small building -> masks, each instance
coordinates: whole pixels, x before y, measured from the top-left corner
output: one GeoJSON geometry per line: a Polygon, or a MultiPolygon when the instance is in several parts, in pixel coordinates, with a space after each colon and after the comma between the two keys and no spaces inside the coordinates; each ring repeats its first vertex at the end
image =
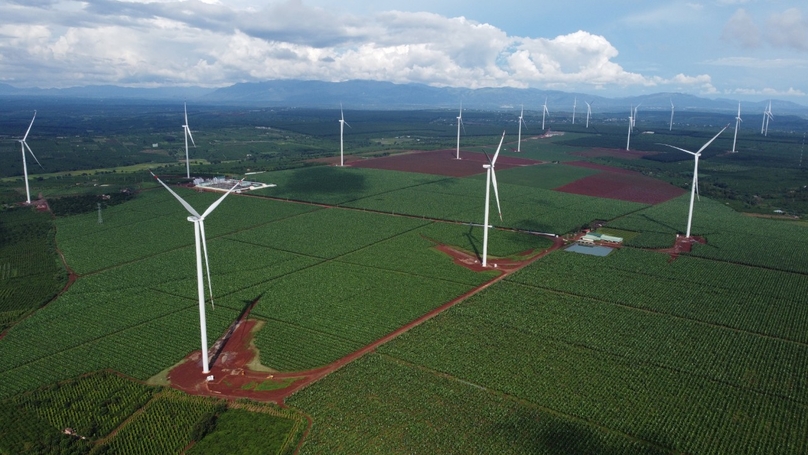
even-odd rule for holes
{"type": "Polygon", "coordinates": [[[580,240],[585,241],[592,242],[593,245],[596,242],[601,242],[619,244],[623,242],[623,238],[606,234],[593,232],[589,232],[580,240]]]}

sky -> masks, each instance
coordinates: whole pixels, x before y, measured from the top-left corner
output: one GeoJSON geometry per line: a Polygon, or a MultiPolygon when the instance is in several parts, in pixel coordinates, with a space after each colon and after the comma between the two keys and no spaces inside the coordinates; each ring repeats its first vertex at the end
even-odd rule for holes
{"type": "Polygon", "coordinates": [[[219,87],[240,83],[282,79],[337,81],[360,79],[468,88],[511,87],[575,92],[614,97],[674,91],[712,98],[759,100],[777,98],[808,105],[808,3],[803,0],[704,0],[700,1],[590,0],[561,1],[379,0],[139,0],[0,0],[0,82],[19,87],[56,88],[108,84],[132,87],[202,86],[219,87]]]}

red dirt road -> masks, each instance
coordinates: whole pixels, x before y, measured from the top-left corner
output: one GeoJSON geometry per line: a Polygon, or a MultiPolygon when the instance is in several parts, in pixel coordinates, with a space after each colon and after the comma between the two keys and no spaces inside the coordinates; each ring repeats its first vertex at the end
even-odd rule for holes
{"type": "MultiPolygon", "coordinates": [[[[390,170],[456,177],[464,177],[484,173],[483,164],[488,163],[484,154],[460,151],[461,160],[456,160],[456,150],[437,150],[439,151],[416,152],[352,162],[352,167],[390,170]]],[[[500,156],[497,162],[497,169],[506,169],[521,166],[537,165],[543,162],[528,159],[500,156]]]]}
{"type": "MultiPolygon", "coordinates": [[[[525,252],[526,259],[521,261],[493,258],[488,262],[502,273],[492,280],[437,308],[366,346],[332,363],[317,369],[297,372],[271,373],[250,370],[248,365],[257,353],[251,346],[252,334],[256,321],[248,319],[249,309],[235,322],[224,336],[218,340],[211,352],[217,352],[217,346],[222,346],[211,365],[212,381],[207,381],[201,370],[200,351],[190,354],[185,361],[170,371],[168,376],[171,386],[190,394],[228,398],[248,398],[260,401],[271,401],[282,405],[288,396],[359,358],[416,326],[430,319],[502,279],[512,272],[520,269],[564,245],[564,239],[555,237],[553,246],[537,254],[525,252]]],[[[437,249],[451,256],[457,264],[475,270],[483,270],[475,255],[443,245],[436,245],[437,249]]]]}

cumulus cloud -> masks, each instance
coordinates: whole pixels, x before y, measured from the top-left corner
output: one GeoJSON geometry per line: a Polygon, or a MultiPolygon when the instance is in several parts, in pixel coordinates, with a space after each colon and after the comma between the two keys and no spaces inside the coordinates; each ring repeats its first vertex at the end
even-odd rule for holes
{"type": "Polygon", "coordinates": [[[722,32],[721,38],[726,41],[733,43],[741,47],[750,48],[758,47],[761,43],[761,39],[760,32],[751,15],[744,9],[739,9],[733,14],[725,25],[722,32]]]}
{"type": "Polygon", "coordinates": [[[458,87],[550,87],[661,86],[689,87],[706,92],[714,90],[708,75],[689,76],[682,74],[667,78],[628,71],[617,62],[618,50],[603,36],[581,31],[549,38],[510,36],[499,28],[460,17],[451,18],[427,12],[387,11],[368,16],[340,15],[293,0],[260,8],[235,9],[222,2],[193,0],[133,1],[92,0],[70,3],[69,15],[60,0],[39,0],[39,6],[9,8],[0,4],[0,15],[13,12],[21,21],[19,26],[0,25],[0,79],[21,85],[60,86],[114,83],[136,85],[192,85],[219,86],[246,81],[292,78],[337,81],[364,79],[458,87]],[[61,10],[46,6],[60,4],[61,10]]]}

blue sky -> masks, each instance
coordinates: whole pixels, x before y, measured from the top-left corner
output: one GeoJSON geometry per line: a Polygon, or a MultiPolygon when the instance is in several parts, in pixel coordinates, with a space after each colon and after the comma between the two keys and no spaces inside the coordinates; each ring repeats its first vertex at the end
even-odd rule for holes
{"type": "Polygon", "coordinates": [[[242,82],[295,78],[335,81],[358,79],[476,88],[508,86],[583,92],[612,97],[671,91],[710,97],[757,100],[776,98],[808,104],[808,7],[803,0],[743,0],[659,1],[628,0],[524,1],[411,0],[404,2],[357,0],[260,0],[131,0],[0,0],[0,81],[19,87],[62,87],[107,84],[141,87],[198,85],[216,87],[242,82]]]}

